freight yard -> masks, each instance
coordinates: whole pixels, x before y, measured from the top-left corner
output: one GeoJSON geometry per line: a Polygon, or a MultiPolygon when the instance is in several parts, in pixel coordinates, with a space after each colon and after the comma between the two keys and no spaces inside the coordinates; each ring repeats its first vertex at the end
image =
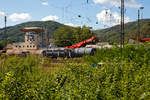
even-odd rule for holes
{"type": "Polygon", "coordinates": [[[30,54],[41,55],[54,58],[61,57],[73,58],[74,57],[81,57],[86,54],[90,54],[92,56],[96,50],[96,48],[81,48],[81,46],[86,44],[87,43],[94,41],[97,38],[94,36],[87,40],[81,42],[72,46],[68,46],[63,48],[64,47],[52,47],[48,46],[50,45],[47,38],[46,39],[47,34],[45,33],[44,29],[42,29],[38,27],[28,27],[21,30],[21,31],[25,32],[25,42],[9,44],[9,48],[7,45],[6,50],[7,51],[0,51],[3,52],[7,52],[5,53],[9,55],[13,55],[30,54]]]}
{"type": "MultiPolygon", "coordinates": [[[[103,48],[114,48],[114,46],[107,43],[97,43],[97,45],[85,45],[96,40],[99,37],[93,36],[86,40],[80,42],[72,46],[60,47],[54,47],[52,44],[54,43],[50,43],[48,40],[47,35],[44,29],[43,29],[39,27],[24,27],[26,28],[19,30],[25,33],[24,40],[26,41],[17,43],[9,44],[6,46],[5,50],[1,50],[0,53],[1,54],[5,53],[9,55],[24,55],[28,54],[41,55],[48,57],[55,58],[59,57],[68,58],[81,57],[88,54],[92,56],[93,56],[95,51],[96,51],[96,48],[102,49],[103,48]],[[84,46],[86,47],[81,47],[84,46]]],[[[129,42],[131,44],[137,44],[136,39],[130,39],[129,42]]],[[[143,42],[145,42],[150,41],[150,39],[139,39],[138,41],[142,43],[143,42]]],[[[120,45],[117,46],[120,47],[120,45]]]]}

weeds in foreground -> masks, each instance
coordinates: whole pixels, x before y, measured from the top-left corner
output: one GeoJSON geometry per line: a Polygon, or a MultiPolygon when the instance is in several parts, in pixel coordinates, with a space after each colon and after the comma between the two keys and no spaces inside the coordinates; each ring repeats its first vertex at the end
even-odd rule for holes
{"type": "MultiPolygon", "coordinates": [[[[115,100],[145,100],[150,99],[150,66],[149,68],[150,60],[150,49],[144,45],[143,47],[137,48],[133,46],[127,46],[123,49],[122,58],[120,52],[120,48],[108,49],[104,49],[98,50],[94,56],[86,56],[80,59],[85,63],[71,63],[70,64],[68,60],[65,64],[57,65],[55,66],[60,67],[53,74],[48,71],[43,70],[43,66],[52,67],[52,59],[49,59],[38,56],[30,55],[26,57],[12,56],[4,56],[0,57],[0,99],[8,99],[12,100],[17,99],[29,99],[38,100],[53,99],[51,100],[58,99],[82,99],[115,100]],[[102,62],[106,64],[99,66],[92,67],[91,64],[96,63],[100,63],[98,62],[102,62]]],[[[46,69],[49,70],[51,69],[46,69]]]]}

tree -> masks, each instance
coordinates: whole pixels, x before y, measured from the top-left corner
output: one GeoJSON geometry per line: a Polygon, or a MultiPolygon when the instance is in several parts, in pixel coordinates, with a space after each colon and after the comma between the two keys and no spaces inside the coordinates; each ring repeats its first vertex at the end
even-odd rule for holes
{"type": "MultiPolygon", "coordinates": [[[[140,37],[141,38],[150,38],[150,22],[148,22],[146,23],[140,27],[140,35],[139,33],[140,37]]],[[[134,29],[136,30],[130,31],[129,32],[131,35],[132,33],[132,38],[137,38],[137,35],[139,32],[138,28],[134,29]]]]}
{"type": "Polygon", "coordinates": [[[1,51],[4,47],[4,43],[2,42],[0,42],[0,49],[1,51]]]}
{"type": "Polygon", "coordinates": [[[94,35],[93,32],[92,32],[90,27],[83,26],[81,32],[81,36],[80,34],[81,40],[79,41],[83,41],[89,38],[94,35]]]}
{"type": "Polygon", "coordinates": [[[63,26],[58,29],[56,31],[54,35],[55,39],[54,44],[57,46],[61,47],[68,46],[72,45],[73,41],[73,35],[72,37],[73,31],[73,29],[71,27],[63,26]]]}
{"type": "Polygon", "coordinates": [[[149,22],[145,24],[141,27],[142,38],[143,37],[148,37],[149,39],[150,35],[150,22],[149,22]]]}
{"type": "Polygon", "coordinates": [[[77,43],[81,41],[81,34],[82,32],[81,27],[77,27],[75,28],[74,29],[73,34],[74,42],[77,43]]]}
{"type": "Polygon", "coordinates": [[[77,27],[73,28],[67,26],[63,26],[61,27],[57,30],[56,31],[54,36],[55,38],[55,42],[54,42],[56,46],[62,47],[66,46],[70,46],[72,45],[80,42],[90,38],[90,37],[94,35],[94,33],[92,32],[90,27],[83,26],[81,29],[81,27],[77,27]]]}

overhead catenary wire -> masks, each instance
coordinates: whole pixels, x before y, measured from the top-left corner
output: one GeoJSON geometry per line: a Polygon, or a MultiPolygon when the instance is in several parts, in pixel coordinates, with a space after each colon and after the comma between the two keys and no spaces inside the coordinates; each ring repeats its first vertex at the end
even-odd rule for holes
{"type": "MultiPolygon", "coordinates": [[[[63,23],[80,23],[82,25],[87,24],[85,25],[90,25],[94,23],[95,24],[99,24],[98,21],[97,21],[93,18],[96,16],[89,16],[89,12],[90,8],[95,6],[96,5],[92,2],[94,1],[88,0],[83,0],[83,2],[77,6],[79,6],[80,7],[76,7],[74,10],[74,4],[72,0],[70,0],[72,1],[68,0],[69,3],[67,3],[64,5],[56,4],[58,5],[56,5],[51,2],[49,7],[57,9],[61,12],[61,16],[59,17],[59,21],[61,21],[63,23]],[[84,9],[85,10],[84,12],[80,12],[84,9]]],[[[42,2],[49,2],[49,0],[39,0],[42,2]]]]}

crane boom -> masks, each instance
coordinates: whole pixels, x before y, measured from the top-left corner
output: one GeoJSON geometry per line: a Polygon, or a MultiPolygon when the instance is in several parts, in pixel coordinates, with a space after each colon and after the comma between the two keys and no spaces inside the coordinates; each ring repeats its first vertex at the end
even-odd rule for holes
{"type": "Polygon", "coordinates": [[[79,48],[85,44],[91,42],[96,39],[98,38],[96,36],[92,36],[92,37],[88,39],[78,43],[72,46],[67,46],[64,48],[79,48]]]}

